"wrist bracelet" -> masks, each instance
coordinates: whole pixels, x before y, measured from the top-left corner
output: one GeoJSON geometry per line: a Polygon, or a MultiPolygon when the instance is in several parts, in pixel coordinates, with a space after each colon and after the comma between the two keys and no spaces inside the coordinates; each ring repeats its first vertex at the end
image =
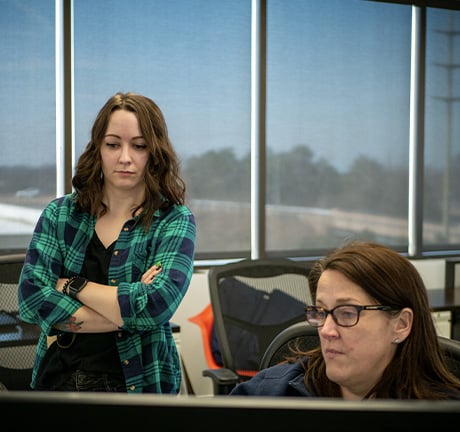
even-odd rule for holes
{"type": "Polygon", "coordinates": [[[75,276],[70,282],[67,287],[66,289],[67,295],[74,299],[77,299],[77,295],[81,290],[85,288],[89,281],[84,277],[79,276],[75,276]]]}
{"type": "Polygon", "coordinates": [[[73,276],[68,279],[67,280],[64,284],[62,288],[62,293],[66,295],[69,295],[68,288],[70,284],[77,276],[73,276]]]}

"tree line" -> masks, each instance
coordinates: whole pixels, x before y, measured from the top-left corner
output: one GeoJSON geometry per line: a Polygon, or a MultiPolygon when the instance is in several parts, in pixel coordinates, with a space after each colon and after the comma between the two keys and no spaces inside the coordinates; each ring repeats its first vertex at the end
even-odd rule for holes
{"type": "MultiPolygon", "coordinates": [[[[313,151],[306,145],[300,145],[287,151],[278,153],[267,151],[266,184],[267,204],[290,206],[311,207],[328,209],[335,208],[389,216],[407,218],[408,200],[408,166],[390,167],[365,156],[358,157],[346,172],[340,172],[325,159],[316,160],[313,151]]],[[[187,194],[189,199],[202,199],[241,202],[250,202],[251,159],[250,153],[238,158],[231,147],[207,152],[188,158],[182,162],[182,173],[187,185],[187,194]]],[[[451,159],[450,176],[447,184],[443,170],[427,166],[424,173],[424,219],[437,221],[441,218],[444,207],[442,191],[449,187],[449,209],[460,218],[460,153],[451,159]]],[[[14,195],[17,191],[32,187],[40,189],[40,195],[54,195],[56,180],[55,165],[42,167],[18,166],[2,166],[0,178],[0,193],[3,198],[14,195]]]]}
{"type": "MultiPolygon", "coordinates": [[[[266,181],[267,204],[324,208],[335,208],[389,216],[407,218],[409,166],[390,167],[365,156],[358,157],[346,172],[340,172],[325,159],[315,160],[314,154],[308,146],[300,145],[290,150],[278,153],[268,152],[267,157],[266,181]]],[[[245,202],[250,202],[250,154],[237,158],[231,148],[220,150],[212,150],[184,161],[182,170],[187,183],[189,198],[194,199],[206,199],[245,202]]],[[[427,166],[425,170],[424,185],[424,217],[428,220],[438,220],[442,215],[443,207],[442,192],[446,186],[443,171],[427,166]]],[[[449,187],[449,201],[451,210],[460,212],[460,153],[451,160],[449,187]]]]}

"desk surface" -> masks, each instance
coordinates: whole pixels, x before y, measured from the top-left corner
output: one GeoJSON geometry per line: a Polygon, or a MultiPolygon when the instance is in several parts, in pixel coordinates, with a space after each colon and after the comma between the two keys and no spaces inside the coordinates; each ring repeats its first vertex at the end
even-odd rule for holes
{"type": "Polygon", "coordinates": [[[11,312],[0,311],[0,348],[7,347],[28,345],[32,345],[36,344],[40,333],[38,326],[26,323],[19,320],[17,313],[11,312]]]}
{"type": "Polygon", "coordinates": [[[174,431],[185,431],[195,424],[201,432],[214,432],[221,424],[242,432],[257,430],[270,432],[281,429],[278,425],[307,425],[311,429],[317,431],[360,430],[360,425],[368,425],[373,432],[387,432],[404,428],[411,430],[410,425],[422,424],[421,430],[438,430],[447,422],[458,425],[460,420],[460,405],[457,401],[397,400],[370,399],[363,401],[345,401],[332,398],[278,397],[254,396],[212,397],[199,397],[151,394],[132,394],[69,392],[6,391],[0,393],[0,404],[3,424],[17,424],[26,414],[30,418],[51,418],[56,425],[66,425],[67,432],[81,430],[81,423],[70,419],[91,418],[94,423],[102,423],[110,430],[145,430],[146,419],[154,418],[157,423],[168,424],[173,417],[174,423],[170,428],[174,431]]]}
{"type": "Polygon", "coordinates": [[[432,289],[428,290],[428,293],[430,304],[433,310],[458,309],[460,309],[460,288],[450,289],[452,290],[446,290],[443,288],[439,289],[432,289]]]}
{"type": "Polygon", "coordinates": [[[441,311],[451,311],[451,336],[453,339],[460,340],[460,288],[456,288],[452,289],[432,289],[428,290],[428,294],[431,308],[434,312],[441,311]]]}

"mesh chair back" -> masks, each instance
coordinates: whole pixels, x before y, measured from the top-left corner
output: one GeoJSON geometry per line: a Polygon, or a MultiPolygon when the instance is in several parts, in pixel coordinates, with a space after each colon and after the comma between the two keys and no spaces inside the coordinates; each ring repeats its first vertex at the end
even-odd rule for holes
{"type": "Polygon", "coordinates": [[[30,385],[32,370],[39,333],[39,327],[20,321],[18,313],[18,281],[25,257],[24,253],[11,255],[0,256],[0,381],[2,389],[13,390],[30,390],[30,385]]]}
{"type": "Polygon", "coordinates": [[[446,358],[449,369],[460,379],[460,341],[458,340],[446,338],[447,337],[438,336],[438,340],[446,358]]]}
{"type": "Polygon", "coordinates": [[[209,271],[209,281],[210,297],[213,310],[216,333],[220,348],[223,366],[235,372],[242,378],[252,376],[258,371],[262,356],[273,338],[284,329],[294,323],[305,320],[304,306],[312,301],[308,283],[309,264],[297,262],[287,259],[270,259],[248,260],[212,267],[209,271]]]}
{"type": "Polygon", "coordinates": [[[317,329],[311,326],[305,321],[291,325],[277,335],[269,345],[262,358],[260,365],[260,369],[262,369],[273,366],[280,363],[293,356],[293,352],[297,350],[305,352],[310,350],[319,346],[320,342],[317,329]]]}

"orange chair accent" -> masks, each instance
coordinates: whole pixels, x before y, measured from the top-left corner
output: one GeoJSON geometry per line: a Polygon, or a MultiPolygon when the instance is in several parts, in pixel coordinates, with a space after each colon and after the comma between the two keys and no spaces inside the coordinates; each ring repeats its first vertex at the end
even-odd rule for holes
{"type": "MultiPolygon", "coordinates": [[[[212,305],[208,304],[201,312],[194,316],[188,318],[189,321],[198,325],[200,329],[201,333],[204,352],[206,361],[209,369],[220,369],[224,367],[218,364],[217,364],[214,358],[211,345],[212,331],[214,323],[214,319],[212,305]]],[[[237,369],[236,371],[242,378],[244,377],[249,378],[255,375],[258,371],[242,370],[237,369]]]]}
{"type": "Polygon", "coordinates": [[[188,318],[189,321],[198,325],[200,329],[202,338],[204,352],[206,361],[209,369],[217,369],[223,367],[216,363],[211,349],[211,343],[212,331],[214,322],[214,318],[213,314],[212,305],[208,304],[201,312],[194,316],[188,318]]]}

